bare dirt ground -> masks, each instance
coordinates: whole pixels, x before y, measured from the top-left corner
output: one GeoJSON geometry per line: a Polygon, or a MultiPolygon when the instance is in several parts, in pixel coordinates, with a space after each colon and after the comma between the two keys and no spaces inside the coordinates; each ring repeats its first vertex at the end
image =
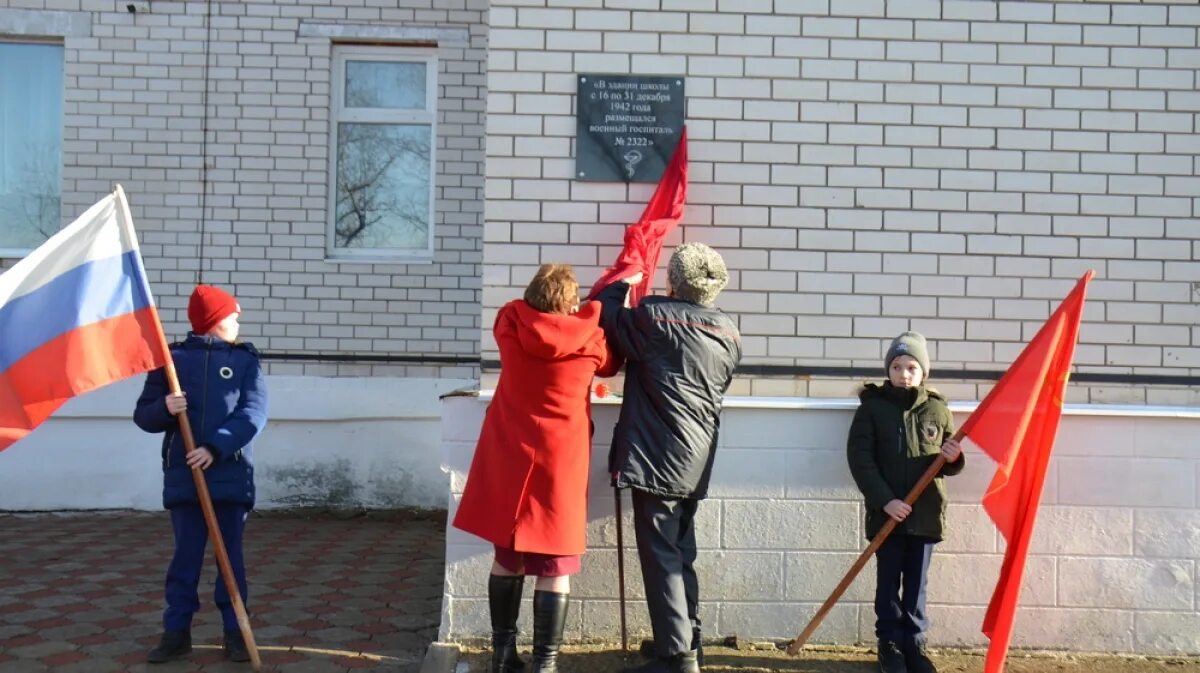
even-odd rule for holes
{"type": "MultiPolygon", "coordinates": [[[[807,648],[798,657],[791,657],[781,650],[740,649],[705,645],[705,673],[756,673],[772,671],[784,671],[792,673],[873,673],[878,670],[874,651],[864,648],[807,648]]],[[[1005,673],[1200,673],[1200,658],[1174,657],[1136,657],[1014,651],[1010,654],[1005,673]]],[[[622,668],[643,661],[637,653],[598,646],[565,648],[558,669],[564,673],[618,673],[622,668]]],[[[983,670],[983,652],[933,649],[933,658],[941,673],[978,673],[983,670]]],[[[461,661],[467,663],[471,672],[486,671],[491,651],[474,648],[464,651],[461,661]]],[[[528,657],[528,647],[524,647],[521,656],[528,657]]]]}

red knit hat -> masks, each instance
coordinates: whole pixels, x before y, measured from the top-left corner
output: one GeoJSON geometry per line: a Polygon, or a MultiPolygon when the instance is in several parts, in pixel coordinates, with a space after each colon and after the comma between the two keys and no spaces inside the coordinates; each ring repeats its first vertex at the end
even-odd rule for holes
{"type": "Polygon", "coordinates": [[[228,293],[214,286],[206,285],[197,285],[190,298],[188,306],[188,317],[194,333],[198,335],[204,335],[225,318],[232,314],[241,312],[240,306],[234,297],[228,293]]]}

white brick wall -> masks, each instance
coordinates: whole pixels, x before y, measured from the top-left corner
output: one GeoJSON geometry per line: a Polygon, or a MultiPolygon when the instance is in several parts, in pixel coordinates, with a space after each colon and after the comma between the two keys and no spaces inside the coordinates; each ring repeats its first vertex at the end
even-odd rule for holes
{"type": "MultiPolygon", "coordinates": [[[[131,15],[118,0],[12,0],[0,2],[0,37],[37,37],[42,22],[17,18],[61,9],[86,28],[66,35],[62,202],[64,222],[72,219],[119,182],[128,193],[153,289],[170,336],[181,336],[186,329],[185,302],[197,276],[201,218],[205,219],[203,280],[230,288],[245,306],[244,335],[266,351],[337,355],[477,357],[479,344],[487,0],[461,0],[384,3],[344,0],[307,2],[213,1],[208,80],[205,84],[205,3],[151,2],[148,10],[131,15]],[[431,264],[332,263],[325,261],[332,42],[342,38],[394,43],[402,37],[439,44],[435,254],[431,264]],[[201,213],[201,164],[203,97],[207,86],[209,116],[207,213],[201,213]]],[[[476,366],[274,362],[273,373],[477,377],[476,366]]]]}
{"type": "MultiPolygon", "coordinates": [[[[670,241],[704,240],[722,247],[734,273],[721,305],[735,315],[745,337],[746,363],[781,365],[875,366],[892,332],[909,327],[939,336],[932,353],[938,369],[1002,369],[1074,280],[1090,267],[1097,273],[1077,363],[1082,373],[1198,375],[1199,332],[1193,329],[1200,227],[1193,222],[1200,183],[1195,171],[1199,12],[1187,3],[1135,4],[939,1],[892,3],[873,2],[695,3],[650,0],[632,11],[627,2],[596,0],[583,10],[564,2],[493,1],[489,103],[488,139],[483,358],[497,359],[488,326],[498,304],[516,295],[541,261],[572,261],[585,284],[615,257],[621,227],[636,219],[653,186],[572,182],[574,124],[570,73],[686,74],[692,187],[682,230],[670,241]],[[554,103],[513,109],[514,96],[555,93],[554,103]],[[534,18],[551,12],[553,27],[534,18]],[[540,51],[553,40],[553,59],[540,51]]],[[[1200,398],[1185,386],[1112,384],[1075,389],[1073,396],[1091,401],[1196,404],[1200,398]]],[[[816,395],[808,382],[738,381],[742,393],[788,389],[816,395]]],[[[970,398],[987,390],[973,385],[961,389],[970,398]]]]}
{"type": "MultiPolygon", "coordinates": [[[[1108,411],[1081,405],[1063,417],[1029,556],[1013,644],[1020,647],[1158,654],[1200,653],[1197,565],[1200,561],[1199,414],[1134,406],[1108,411]]],[[[702,616],[706,638],[734,635],[752,640],[794,638],[865,547],[861,498],[845,465],[846,434],[855,404],[849,401],[760,399],[727,399],[710,498],[700,505],[697,527],[702,616]]],[[[999,571],[1004,543],[979,503],[995,469],[988,457],[971,451],[964,473],[946,480],[950,495],[948,536],[936,549],[930,575],[931,640],[938,645],[986,645],[979,629],[999,571]]],[[[574,578],[568,638],[615,642],[619,637],[614,503],[605,465],[618,406],[597,403],[588,520],[588,545],[582,573],[574,578]]],[[[477,640],[488,636],[486,578],[491,559],[491,545],[448,527],[445,595],[440,640],[477,640]]],[[[451,475],[450,518],[462,490],[487,401],[459,396],[443,403],[443,463],[451,475]]],[[[873,560],[818,630],[813,643],[873,643],[873,560]]],[[[627,591],[631,635],[650,636],[628,502],[624,524],[627,591]]],[[[953,405],[959,424],[973,405],[953,405]]],[[[526,608],[521,632],[530,634],[526,608]]],[[[824,392],[846,397],[845,390],[824,392]]]]}

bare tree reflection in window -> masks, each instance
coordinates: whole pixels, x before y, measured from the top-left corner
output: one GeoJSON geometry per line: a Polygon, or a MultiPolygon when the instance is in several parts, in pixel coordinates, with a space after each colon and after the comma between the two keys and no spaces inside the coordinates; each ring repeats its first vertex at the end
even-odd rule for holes
{"type": "Polygon", "coordinates": [[[338,137],[335,234],[337,247],[396,248],[422,249],[427,245],[430,228],[429,215],[431,130],[427,125],[339,124],[338,137]]]}
{"type": "Polygon", "coordinates": [[[62,169],[63,46],[58,44],[7,42],[0,40],[0,248],[22,250],[35,248],[60,229],[61,222],[60,200],[62,169]]]}
{"type": "MultiPolygon", "coordinates": [[[[430,230],[430,187],[432,126],[420,124],[371,123],[339,123],[338,129],[335,224],[335,247],[421,249],[427,247],[430,230]]],[[[352,60],[346,62],[344,103],[347,108],[374,109],[423,109],[426,105],[426,67],[425,63],[352,60]]]]}
{"type": "Polygon", "coordinates": [[[19,182],[25,188],[17,195],[22,221],[29,244],[36,245],[47,239],[60,229],[59,159],[58,148],[45,143],[26,143],[27,149],[19,182]]]}

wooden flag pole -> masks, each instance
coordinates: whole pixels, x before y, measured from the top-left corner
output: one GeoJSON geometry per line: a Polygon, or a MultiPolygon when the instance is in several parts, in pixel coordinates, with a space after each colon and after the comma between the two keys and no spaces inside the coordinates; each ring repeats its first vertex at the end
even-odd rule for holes
{"type": "Polygon", "coordinates": [[[628,652],[628,634],[626,616],[626,600],[623,531],[622,501],[619,487],[613,487],[615,503],[617,542],[617,549],[619,592],[620,623],[622,650],[628,652]]]}
{"type": "MultiPolygon", "coordinates": [[[[819,626],[828,613],[841,597],[868,561],[898,525],[890,516],[885,524],[859,556],[844,577],[802,631],[788,646],[787,653],[793,656],[797,654],[819,626]]],[[[937,476],[946,462],[945,456],[939,455],[910,491],[903,501],[910,507],[937,476]]],[[[955,434],[953,439],[962,440],[961,432],[955,434]]]]}
{"type": "MultiPolygon", "coordinates": [[[[203,472],[198,468],[192,468],[192,475],[220,572],[231,599],[241,633],[250,656],[253,671],[261,671],[261,661],[245,607],[237,585],[215,515],[215,511],[203,472]]],[[[169,388],[174,395],[182,392],[168,344],[156,308],[152,306],[151,311],[162,351],[167,356],[164,368],[169,388]]],[[[191,454],[196,448],[187,412],[178,413],[177,418],[186,453],[191,454]]],[[[117,185],[116,190],[122,210],[123,226],[128,228],[129,235],[133,236],[131,215],[121,186],[117,185]]]]}

